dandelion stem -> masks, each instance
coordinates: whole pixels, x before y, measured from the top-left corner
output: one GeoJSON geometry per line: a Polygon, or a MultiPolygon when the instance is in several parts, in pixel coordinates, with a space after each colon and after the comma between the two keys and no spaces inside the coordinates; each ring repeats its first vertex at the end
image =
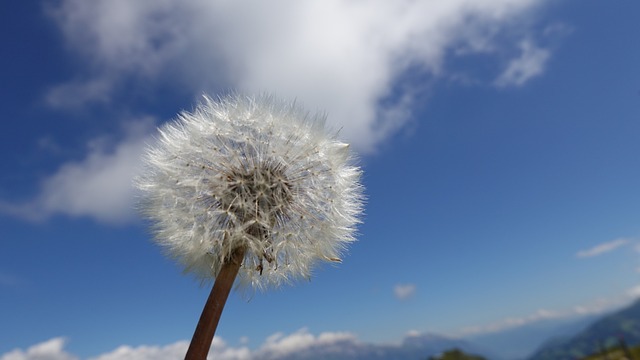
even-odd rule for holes
{"type": "Polygon", "coordinates": [[[184,360],[205,360],[210,349],[213,338],[225,304],[244,257],[245,252],[245,248],[241,247],[236,249],[229,260],[223,264],[214,284],[204,308],[191,341],[190,345],[184,360]]]}

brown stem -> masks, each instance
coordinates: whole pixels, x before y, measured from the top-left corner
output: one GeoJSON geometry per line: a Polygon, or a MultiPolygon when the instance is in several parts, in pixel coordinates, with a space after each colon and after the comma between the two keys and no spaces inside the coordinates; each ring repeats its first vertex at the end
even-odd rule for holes
{"type": "Polygon", "coordinates": [[[245,248],[238,248],[233,253],[231,257],[222,267],[216,279],[211,292],[206,303],[191,341],[190,345],[184,360],[205,360],[210,349],[213,338],[225,304],[244,257],[245,248]]]}

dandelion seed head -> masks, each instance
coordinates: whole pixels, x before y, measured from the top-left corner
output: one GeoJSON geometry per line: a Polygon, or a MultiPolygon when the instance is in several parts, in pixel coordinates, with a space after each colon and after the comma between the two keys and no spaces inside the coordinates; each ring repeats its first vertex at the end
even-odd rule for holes
{"type": "Polygon", "coordinates": [[[363,190],[359,180],[361,174],[348,147],[325,129],[324,114],[310,114],[299,106],[265,95],[254,97],[232,95],[216,101],[206,96],[193,112],[182,112],[176,120],[161,127],[156,142],[147,148],[144,171],[135,181],[141,193],[141,210],[153,225],[156,241],[189,272],[204,280],[215,278],[223,265],[237,248],[245,248],[245,254],[238,278],[240,283],[258,289],[273,288],[297,278],[309,278],[314,264],[319,261],[339,261],[348,244],[354,240],[354,232],[363,206],[363,190]]]}

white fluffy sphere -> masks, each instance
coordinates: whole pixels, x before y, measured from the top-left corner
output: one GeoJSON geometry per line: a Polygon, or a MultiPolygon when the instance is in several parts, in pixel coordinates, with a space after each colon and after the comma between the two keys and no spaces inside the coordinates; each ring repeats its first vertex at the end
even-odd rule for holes
{"type": "Polygon", "coordinates": [[[363,190],[359,181],[361,172],[354,164],[348,147],[325,129],[323,115],[310,115],[299,106],[264,95],[255,98],[233,95],[215,101],[208,97],[191,113],[183,111],[176,120],[161,127],[156,143],[149,146],[145,158],[145,168],[135,182],[142,195],[141,208],[153,224],[157,242],[188,271],[203,279],[215,278],[223,265],[237,248],[245,248],[245,256],[238,277],[242,284],[250,284],[255,288],[273,287],[298,277],[308,278],[313,265],[317,260],[338,261],[347,244],[355,240],[353,236],[363,205],[363,190]]]}

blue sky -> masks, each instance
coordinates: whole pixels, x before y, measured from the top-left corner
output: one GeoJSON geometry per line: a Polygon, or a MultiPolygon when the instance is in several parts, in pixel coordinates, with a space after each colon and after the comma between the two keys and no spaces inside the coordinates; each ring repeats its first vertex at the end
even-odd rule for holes
{"type": "Polygon", "coordinates": [[[640,141],[640,49],[634,45],[640,4],[632,1],[456,0],[445,2],[305,2],[241,2],[63,0],[6,2],[1,5],[0,100],[4,116],[0,147],[4,160],[0,182],[0,360],[12,353],[30,360],[38,348],[61,359],[105,356],[124,344],[131,353],[145,345],[166,355],[190,338],[208,292],[158,251],[132,207],[135,201],[130,183],[138,165],[138,155],[155,127],[184,109],[192,109],[203,91],[214,95],[234,90],[249,92],[267,91],[297,99],[311,109],[326,109],[330,124],[359,152],[368,199],[364,221],[343,265],[317,267],[313,280],[265,293],[231,295],[218,330],[219,346],[230,360],[267,347],[349,334],[364,342],[397,342],[408,334],[432,332],[460,336],[499,330],[548,318],[559,318],[614,309],[640,295],[640,141]]]}

